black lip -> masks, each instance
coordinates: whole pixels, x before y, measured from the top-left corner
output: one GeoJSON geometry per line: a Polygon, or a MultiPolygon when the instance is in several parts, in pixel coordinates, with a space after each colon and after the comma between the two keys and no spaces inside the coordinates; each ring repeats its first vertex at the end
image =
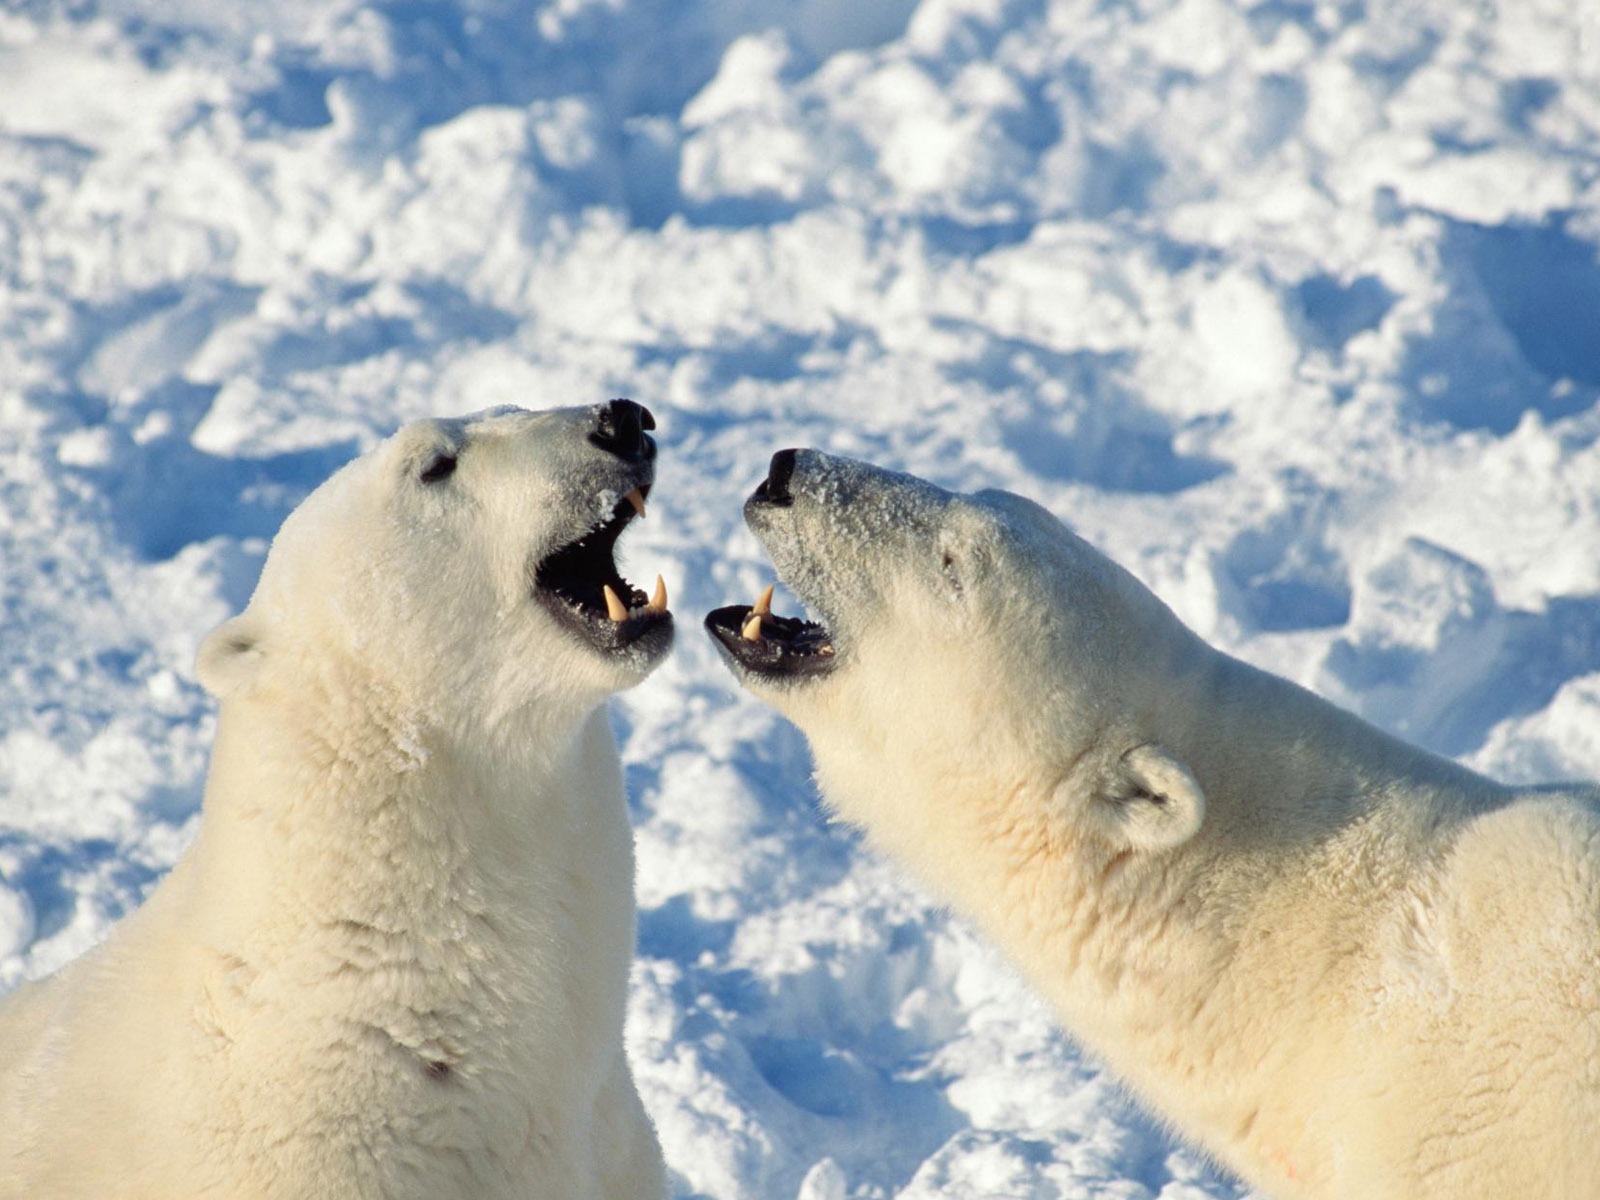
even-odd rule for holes
{"type": "Polygon", "coordinates": [[[704,625],[717,647],[737,670],[769,679],[793,679],[822,676],[836,669],[837,657],[830,632],[820,623],[795,618],[769,615],[762,618],[762,641],[750,641],[743,637],[742,630],[752,611],[751,605],[735,605],[715,609],[704,618],[704,625]]]}
{"type": "MultiPolygon", "coordinates": [[[[635,611],[620,623],[609,619],[603,588],[609,585],[630,610],[641,610],[650,597],[621,576],[614,558],[616,541],[637,514],[625,498],[618,501],[611,516],[599,526],[546,555],[535,567],[533,594],[561,622],[589,644],[604,652],[619,652],[635,647],[652,648],[670,638],[673,621],[670,612],[635,611]]],[[[642,495],[649,496],[650,483],[638,483],[642,495]]]]}

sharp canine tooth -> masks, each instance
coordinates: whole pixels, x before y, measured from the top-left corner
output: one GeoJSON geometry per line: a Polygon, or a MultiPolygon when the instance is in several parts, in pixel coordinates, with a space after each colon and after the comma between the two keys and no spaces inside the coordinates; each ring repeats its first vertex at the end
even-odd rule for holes
{"type": "Polygon", "coordinates": [[[821,656],[832,656],[835,652],[832,644],[824,644],[815,652],[821,656]]]}
{"type": "Polygon", "coordinates": [[[742,627],[741,634],[744,639],[755,642],[763,641],[761,630],[762,615],[757,612],[752,612],[742,627]]]}
{"type": "Polygon", "coordinates": [[[628,615],[628,610],[616,593],[609,585],[603,585],[603,593],[609,618],[614,622],[620,622],[626,619],[628,615]]]}
{"type": "Polygon", "coordinates": [[[770,614],[775,585],[768,585],[757,600],[752,610],[752,614],[764,616],[770,614]]]}
{"type": "Polygon", "coordinates": [[[666,613],[668,606],[668,598],[667,589],[663,578],[658,575],[653,595],[646,608],[650,611],[658,613],[666,613]]]}
{"type": "Polygon", "coordinates": [[[640,518],[644,518],[646,514],[645,500],[641,489],[635,486],[625,497],[640,518]]]}

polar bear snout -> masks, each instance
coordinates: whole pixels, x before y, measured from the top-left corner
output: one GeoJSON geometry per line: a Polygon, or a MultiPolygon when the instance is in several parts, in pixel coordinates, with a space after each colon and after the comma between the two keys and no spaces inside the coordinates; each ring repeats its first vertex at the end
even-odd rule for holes
{"type": "MultiPolygon", "coordinates": [[[[841,490],[826,481],[833,465],[859,466],[814,451],[789,448],[777,451],[770,460],[768,472],[743,505],[746,522],[777,560],[789,560],[793,568],[779,573],[816,603],[830,590],[822,580],[825,557],[836,548],[808,537],[817,518],[841,499],[841,490]],[[796,488],[806,496],[806,504],[796,509],[796,488]]],[[[768,587],[752,605],[729,605],[706,614],[705,627],[728,664],[742,678],[776,683],[830,675],[838,663],[833,634],[822,621],[780,616],[772,611],[774,587],[768,587]]]]}
{"type": "Polygon", "coordinates": [[[818,619],[789,618],[772,612],[773,588],[769,588],[751,605],[728,605],[706,615],[706,629],[736,674],[748,681],[789,683],[828,676],[850,659],[848,639],[888,606],[885,578],[902,569],[914,575],[925,566],[936,576],[938,557],[931,549],[956,497],[924,480],[812,449],[787,449],[773,454],[767,474],[744,503],[744,518],[771,556],[780,578],[818,615],[818,619]],[[880,555],[893,561],[887,573],[880,555]]]}
{"type": "Polygon", "coordinates": [[[655,458],[656,448],[654,440],[647,436],[647,432],[656,429],[656,422],[648,409],[629,399],[619,398],[600,406],[595,428],[589,435],[589,442],[627,462],[644,462],[655,458]]]}
{"type": "Polygon", "coordinates": [[[758,486],[746,504],[746,513],[753,506],[789,507],[794,501],[789,487],[795,468],[798,451],[792,448],[776,451],[770,462],[768,475],[758,486]]]}
{"type": "Polygon", "coordinates": [[[590,487],[598,489],[601,511],[583,510],[590,501],[583,495],[572,527],[532,564],[533,594],[553,617],[583,643],[607,657],[631,659],[643,669],[663,658],[671,643],[673,624],[664,580],[658,576],[650,593],[634,585],[620,574],[615,556],[616,542],[633,521],[643,518],[654,481],[655,441],[647,434],[657,426],[651,411],[636,402],[618,398],[596,407],[586,442],[611,457],[584,470],[590,487]]]}

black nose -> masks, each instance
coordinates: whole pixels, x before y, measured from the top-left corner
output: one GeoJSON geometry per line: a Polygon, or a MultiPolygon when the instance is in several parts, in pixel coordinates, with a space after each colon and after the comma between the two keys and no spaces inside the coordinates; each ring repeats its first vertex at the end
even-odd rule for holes
{"type": "Polygon", "coordinates": [[[778,451],[772,457],[767,478],[760,483],[751,498],[752,502],[760,502],[779,507],[788,506],[794,502],[789,486],[795,467],[797,450],[791,448],[778,451]]]}
{"type": "Polygon", "coordinates": [[[598,447],[628,461],[639,461],[651,458],[655,453],[655,442],[645,434],[656,427],[655,421],[648,409],[628,399],[614,399],[600,407],[595,429],[589,434],[589,440],[598,447]]]}

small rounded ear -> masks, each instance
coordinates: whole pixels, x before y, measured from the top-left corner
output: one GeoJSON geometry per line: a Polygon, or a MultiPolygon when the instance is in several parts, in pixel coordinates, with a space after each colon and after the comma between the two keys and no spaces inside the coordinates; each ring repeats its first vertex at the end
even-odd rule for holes
{"type": "Polygon", "coordinates": [[[262,631],[254,617],[248,611],[225,622],[209,633],[201,642],[196,661],[196,674],[202,685],[213,695],[220,699],[235,693],[252,681],[264,657],[262,631]]]}
{"type": "Polygon", "coordinates": [[[1147,743],[1131,749],[1118,760],[1100,794],[1093,801],[1104,826],[1128,845],[1137,850],[1160,851],[1174,848],[1190,840],[1202,826],[1206,808],[1203,790],[1183,762],[1168,749],[1156,743],[1147,743]]]}

